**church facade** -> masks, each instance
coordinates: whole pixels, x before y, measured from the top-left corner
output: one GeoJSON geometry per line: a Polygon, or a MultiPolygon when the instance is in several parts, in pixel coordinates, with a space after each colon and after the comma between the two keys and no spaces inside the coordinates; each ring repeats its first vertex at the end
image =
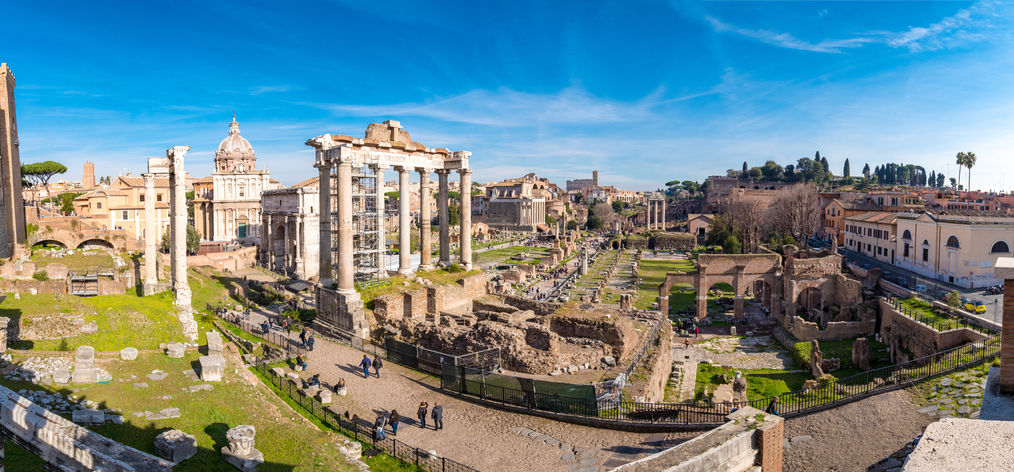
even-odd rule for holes
{"type": "Polygon", "coordinates": [[[256,170],[256,158],[252,147],[248,141],[240,135],[239,126],[234,115],[227,137],[221,141],[215,155],[214,170],[211,176],[203,178],[195,182],[194,214],[195,226],[202,239],[208,241],[228,241],[255,242],[259,239],[261,227],[261,196],[264,191],[280,187],[278,182],[271,179],[269,169],[256,170]]]}

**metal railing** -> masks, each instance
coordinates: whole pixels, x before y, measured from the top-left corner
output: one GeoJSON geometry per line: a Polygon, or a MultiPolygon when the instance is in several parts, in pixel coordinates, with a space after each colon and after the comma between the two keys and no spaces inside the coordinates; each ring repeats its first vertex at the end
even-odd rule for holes
{"type": "Polygon", "coordinates": [[[349,419],[322,404],[316,397],[307,395],[297,384],[290,379],[277,376],[266,364],[256,362],[253,367],[273,384],[277,390],[297,403],[310,414],[329,427],[373,448],[378,449],[404,462],[413,464],[425,470],[433,472],[478,472],[478,470],[447,458],[438,456],[420,448],[412,446],[392,437],[378,440],[373,433],[374,429],[372,424],[354,417],[349,419]]]}
{"type": "Polygon", "coordinates": [[[927,310],[941,310],[935,307],[920,308],[915,309],[905,304],[900,298],[893,296],[885,296],[889,303],[902,314],[939,332],[956,329],[965,328],[987,335],[991,334],[995,331],[969,321],[965,318],[952,312],[946,315],[931,315],[926,313],[927,310]]]}
{"type": "Polygon", "coordinates": [[[276,324],[265,331],[262,326],[252,322],[247,319],[240,313],[230,311],[226,311],[218,314],[220,318],[248,333],[260,338],[284,351],[286,357],[294,357],[297,355],[305,355],[308,351],[298,339],[294,339],[285,332],[283,328],[276,324]]]}
{"type": "MultiPolygon", "coordinates": [[[[544,393],[471,380],[465,368],[458,367],[456,374],[441,382],[441,388],[496,405],[539,411],[543,414],[558,415],[563,419],[576,416],[626,423],[661,423],[702,427],[722,424],[726,415],[736,408],[747,405],[785,417],[800,416],[852,402],[873,395],[909,386],[948,373],[969,368],[996,357],[1000,349],[1000,335],[992,335],[981,341],[964,345],[929,356],[865,372],[845,378],[827,380],[812,388],[746,402],[714,404],[707,400],[690,403],[652,403],[617,400],[598,401],[552,393],[544,393]]],[[[470,375],[474,380],[480,376],[470,375]]]]}

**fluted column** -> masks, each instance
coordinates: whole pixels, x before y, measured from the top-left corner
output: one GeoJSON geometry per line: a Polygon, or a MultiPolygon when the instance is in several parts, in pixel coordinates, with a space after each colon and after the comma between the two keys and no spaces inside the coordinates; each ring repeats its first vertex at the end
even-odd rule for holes
{"type": "MultiPolygon", "coordinates": [[[[332,282],[333,278],[331,261],[332,253],[331,224],[331,210],[330,169],[330,161],[322,158],[315,165],[319,171],[319,203],[320,207],[319,224],[319,282],[326,286],[332,282]]],[[[318,151],[321,155],[324,151],[318,151]]]]}
{"type": "Polygon", "coordinates": [[[430,199],[431,199],[430,186],[430,175],[431,169],[419,169],[420,179],[420,246],[421,257],[419,270],[429,270],[433,268],[432,262],[431,233],[430,199]]]}
{"type": "Polygon", "coordinates": [[[439,223],[439,263],[442,267],[450,264],[449,237],[448,181],[449,170],[443,169],[436,170],[438,177],[438,184],[439,188],[438,197],[439,223]]]}
{"type": "Polygon", "coordinates": [[[378,269],[378,277],[387,277],[386,258],[386,228],[385,205],[385,193],[384,172],[387,167],[381,166],[375,166],[376,184],[377,233],[378,269]]]}
{"type": "Polygon", "coordinates": [[[273,259],[273,251],[271,234],[272,228],[272,216],[269,214],[263,214],[263,221],[262,242],[263,260],[264,266],[269,270],[274,270],[273,259]]]}
{"type": "Polygon", "coordinates": [[[304,276],[305,272],[303,269],[303,261],[302,257],[304,250],[303,246],[305,239],[304,235],[305,229],[304,216],[301,214],[297,214],[294,231],[295,245],[294,274],[301,278],[304,276]]]}
{"type": "Polygon", "coordinates": [[[410,264],[411,247],[410,242],[411,227],[409,197],[410,199],[409,186],[410,170],[405,167],[396,167],[399,174],[399,264],[398,273],[404,275],[410,275],[412,271],[410,264]]]}
{"type": "Polygon", "coordinates": [[[144,285],[143,292],[145,296],[149,295],[153,292],[153,288],[157,283],[157,265],[156,267],[158,228],[157,224],[158,218],[155,206],[156,194],[154,184],[155,175],[151,173],[146,173],[142,175],[144,180],[145,190],[145,201],[144,205],[145,217],[145,234],[144,285]]]}
{"type": "Polygon", "coordinates": [[[197,341],[198,329],[197,324],[193,317],[193,309],[191,305],[191,291],[189,287],[187,276],[187,255],[186,251],[187,233],[187,219],[186,188],[184,165],[184,156],[190,150],[190,146],[175,146],[167,150],[167,157],[169,161],[169,171],[171,220],[170,221],[171,235],[173,288],[175,293],[174,305],[185,337],[192,342],[197,341]]]}
{"type": "Polygon", "coordinates": [[[336,177],[338,230],[338,283],[337,292],[344,294],[350,294],[355,292],[354,283],[354,256],[353,235],[352,164],[348,162],[343,162],[337,165],[336,177]]]}
{"type": "Polygon", "coordinates": [[[664,232],[666,229],[666,201],[663,199],[661,202],[661,228],[664,232]]]}
{"type": "Polygon", "coordinates": [[[471,239],[471,175],[472,171],[469,169],[459,169],[461,202],[460,209],[460,223],[459,242],[461,263],[466,269],[471,270],[472,266],[471,239]]]}

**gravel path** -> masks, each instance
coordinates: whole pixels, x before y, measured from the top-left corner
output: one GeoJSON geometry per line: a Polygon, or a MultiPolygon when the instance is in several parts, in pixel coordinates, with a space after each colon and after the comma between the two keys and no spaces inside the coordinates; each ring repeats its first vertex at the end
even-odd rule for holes
{"type": "Polygon", "coordinates": [[[865,471],[872,465],[905,447],[932,419],[918,413],[911,394],[904,389],[878,395],[833,409],[785,421],[784,472],[845,471],[865,471]]]}

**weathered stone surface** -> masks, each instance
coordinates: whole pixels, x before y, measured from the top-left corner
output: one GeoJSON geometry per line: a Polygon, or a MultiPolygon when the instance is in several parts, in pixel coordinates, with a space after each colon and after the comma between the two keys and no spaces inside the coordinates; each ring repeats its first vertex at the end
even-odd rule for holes
{"type": "Polygon", "coordinates": [[[255,471],[258,465],[264,462],[264,458],[261,452],[254,448],[255,437],[256,431],[254,427],[249,425],[241,425],[228,430],[226,437],[229,445],[223,448],[221,453],[224,460],[244,472],[255,471]]]}
{"type": "Polygon", "coordinates": [[[180,358],[184,357],[185,350],[185,346],[181,343],[175,342],[176,343],[171,343],[167,346],[166,351],[168,357],[173,358],[180,358]]]}
{"type": "Polygon", "coordinates": [[[322,404],[326,405],[331,403],[332,399],[332,395],[331,391],[326,389],[321,389],[317,395],[322,404]]]}
{"type": "Polygon", "coordinates": [[[271,368],[270,371],[279,377],[284,377],[285,375],[284,369],[283,369],[279,367],[274,367],[276,368],[271,368]]]}
{"type": "Polygon", "coordinates": [[[200,376],[202,380],[206,382],[217,381],[221,381],[224,373],[225,361],[224,357],[220,355],[201,356],[199,360],[201,368],[200,376]]]}
{"type": "Polygon", "coordinates": [[[52,377],[54,382],[59,385],[64,385],[69,383],[72,377],[70,369],[66,368],[61,368],[54,371],[52,377]]]}
{"type": "Polygon", "coordinates": [[[154,441],[154,446],[157,454],[161,457],[176,463],[181,462],[195,455],[197,450],[196,438],[177,429],[172,429],[159,434],[154,441]]]}
{"type": "Polygon", "coordinates": [[[214,354],[222,355],[223,351],[223,343],[222,338],[220,333],[216,331],[210,331],[206,333],[207,340],[208,354],[211,355],[216,355],[214,354]]]}
{"type": "Polygon", "coordinates": [[[123,360],[135,360],[138,355],[138,349],[131,347],[126,347],[120,351],[120,358],[123,360]]]}
{"type": "Polygon", "coordinates": [[[92,409],[81,409],[72,411],[72,419],[75,423],[82,424],[100,424],[105,422],[105,416],[103,411],[92,409]]]}
{"type": "Polygon", "coordinates": [[[165,372],[160,370],[153,370],[152,372],[146,375],[147,378],[154,381],[159,381],[165,379],[169,374],[165,372]]]}
{"type": "Polygon", "coordinates": [[[810,365],[811,375],[816,379],[822,378],[824,374],[822,367],[822,353],[820,349],[818,341],[815,339],[811,341],[810,365]]]}
{"type": "Polygon", "coordinates": [[[870,352],[868,340],[864,337],[855,339],[853,344],[852,359],[852,366],[866,371],[870,370],[870,352]]]}

